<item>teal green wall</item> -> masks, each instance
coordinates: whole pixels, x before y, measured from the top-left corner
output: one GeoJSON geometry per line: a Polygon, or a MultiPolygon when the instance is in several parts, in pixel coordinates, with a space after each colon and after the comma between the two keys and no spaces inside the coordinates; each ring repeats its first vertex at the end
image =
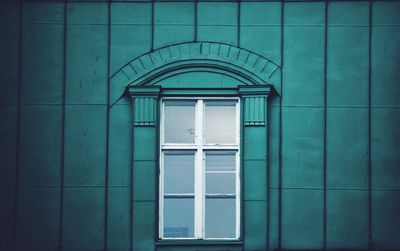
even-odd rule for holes
{"type": "MultiPolygon", "coordinates": [[[[245,150],[244,162],[248,161],[244,183],[255,184],[259,178],[269,183],[255,193],[246,194],[244,246],[221,246],[159,247],[158,250],[223,250],[298,249],[400,249],[400,126],[400,70],[400,1],[321,1],[263,2],[149,2],[145,1],[97,2],[29,2],[21,3],[15,2],[0,2],[0,250],[54,250],[62,246],[63,250],[129,250],[154,250],[156,204],[154,179],[149,179],[156,171],[155,151],[144,147],[138,149],[145,158],[133,161],[132,146],[140,142],[155,139],[155,129],[137,128],[132,132],[132,112],[130,98],[126,96],[113,106],[110,98],[123,94],[109,85],[109,77],[125,64],[139,55],[166,45],[197,40],[221,42],[245,48],[265,57],[282,66],[272,84],[279,95],[269,96],[268,141],[268,169],[257,162],[256,149],[245,150]],[[266,227],[254,230],[252,221],[262,222],[266,227]],[[149,188],[141,192],[140,182],[146,182],[149,188]]],[[[206,79],[221,85],[228,85],[229,79],[209,75],[206,79]]],[[[245,135],[266,135],[263,129],[253,127],[245,130],[245,135]]],[[[179,76],[177,82],[170,78],[164,84],[177,85],[187,82],[188,76],[179,76]]]]}

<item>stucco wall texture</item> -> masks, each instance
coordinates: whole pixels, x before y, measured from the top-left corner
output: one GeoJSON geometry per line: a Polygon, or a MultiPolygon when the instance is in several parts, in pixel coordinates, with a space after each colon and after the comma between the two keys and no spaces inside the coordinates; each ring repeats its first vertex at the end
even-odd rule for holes
{"type": "MultiPolygon", "coordinates": [[[[0,2],[0,250],[63,250],[67,251],[108,250],[295,250],[347,249],[400,250],[400,1],[256,1],[247,2],[187,1],[178,2],[122,1],[107,2],[74,1],[66,2],[46,1],[0,2]],[[251,229],[244,245],[234,246],[215,245],[155,246],[156,235],[147,238],[146,231],[154,231],[157,223],[142,224],[142,229],[135,228],[132,219],[133,212],[146,217],[153,202],[131,202],[134,185],[132,165],[132,111],[128,95],[113,104],[109,94],[114,91],[109,76],[135,57],[164,46],[191,41],[214,41],[242,47],[267,58],[281,67],[273,84],[277,94],[269,99],[268,136],[268,166],[259,172],[269,185],[260,190],[265,196],[266,212],[253,212],[254,220],[266,221],[266,229],[251,229]],[[135,237],[142,243],[135,246],[135,237]]],[[[158,178],[150,171],[150,178],[158,178]]]]}

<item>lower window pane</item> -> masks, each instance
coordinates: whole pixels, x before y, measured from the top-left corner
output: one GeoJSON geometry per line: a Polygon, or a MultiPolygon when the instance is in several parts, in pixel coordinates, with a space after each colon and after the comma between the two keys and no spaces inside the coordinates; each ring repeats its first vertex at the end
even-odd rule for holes
{"type": "Polygon", "coordinates": [[[205,238],[236,238],[236,200],[233,198],[206,198],[205,227],[205,238]]]}
{"type": "Polygon", "coordinates": [[[170,237],[177,238],[189,238],[194,237],[194,198],[164,198],[164,227],[163,231],[166,238],[170,237]]]}

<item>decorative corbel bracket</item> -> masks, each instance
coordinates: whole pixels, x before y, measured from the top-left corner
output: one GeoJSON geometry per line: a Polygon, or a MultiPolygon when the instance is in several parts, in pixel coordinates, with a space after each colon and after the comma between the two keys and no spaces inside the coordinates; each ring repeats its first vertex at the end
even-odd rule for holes
{"type": "Polygon", "coordinates": [[[132,99],[133,111],[133,125],[135,126],[142,127],[155,126],[157,125],[158,109],[158,100],[161,90],[161,86],[140,86],[128,85],[128,92],[132,99]]]}
{"type": "Polygon", "coordinates": [[[243,102],[244,126],[266,126],[267,110],[267,100],[268,96],[272,90],[273,87],[270,85],[257,85],[251,86],[248,85],[244,86],[239,86],[238,89],[239,95],[243,98],[243,102]]]}

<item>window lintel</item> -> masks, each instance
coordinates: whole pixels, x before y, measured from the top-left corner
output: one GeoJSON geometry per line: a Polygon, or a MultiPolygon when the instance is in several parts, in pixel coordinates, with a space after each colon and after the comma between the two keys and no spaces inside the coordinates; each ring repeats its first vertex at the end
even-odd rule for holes
{"type": "Polygon", "coordinates": [[[128,90],[129,94],[132,98],[136,96],[153,96],[157,97],[161,95],[164,96],[238,96],[236,95],[245,96],[256,96],[260,95],[264,96],[268,96],[271,91],[273,91],[273,85],[240,85],[235,88],[163,88],[160,86],[145,86],[129,85],[128,90]]]}

